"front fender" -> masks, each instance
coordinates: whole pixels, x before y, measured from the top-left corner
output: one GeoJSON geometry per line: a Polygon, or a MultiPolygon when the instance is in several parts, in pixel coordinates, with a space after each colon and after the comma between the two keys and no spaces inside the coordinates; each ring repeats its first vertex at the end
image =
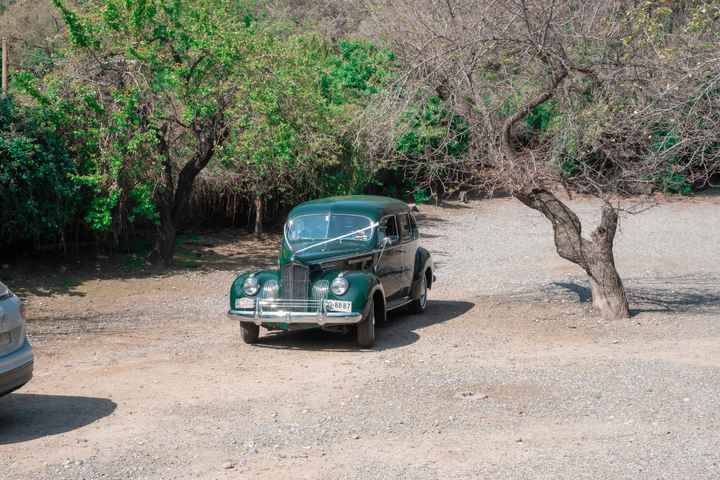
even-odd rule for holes
{"type": "MultiPolygon", "coordinates": [[[[352,310],[355,312],[361,312],[366,315],[372,302],[368,302],[378,290],[383,293],[383,300],[385,299],[384,292],[381,284],[377,276],[369,272],[357,271],[346,271],[343,276],[349,281],[349,287],[347,292],[343,295],[338,296],[332,293],[332,291],[328,292],[328,298],[332,299],[348,301],[352,301],[352,310]]],[[[325,273],[322,278],[330,283],[341,273],[337,271],[325,273]]]]}
{"type": "Polygon", "coordinates": [[[246,272],[238,275],[231,285],[229,297],[230,297],[230,309],[234,308],[236,299],[246,297],[242,287],[247,277],[253,274],[257,277],[261,287],[268,279],[273,279],[279,282],[280,275],[278,270],[265,270],[267,271],[251,272],[246,272]]]}

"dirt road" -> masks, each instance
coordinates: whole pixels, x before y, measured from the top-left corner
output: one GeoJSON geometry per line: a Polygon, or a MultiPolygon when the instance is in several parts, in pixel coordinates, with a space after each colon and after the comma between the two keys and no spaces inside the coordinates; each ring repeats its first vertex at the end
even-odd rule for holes
{"type": "MultiPolygon", "coordinates": [[[[358,351],[351,337],[319,332],[274,335],[253,348],[240,343],[237,325],[224,318],[226,291],[237,268],[274,263],[275,238],[261,245],[230,233],[189,240],[186,255],[204,269],[185,268],[168,274],[129,270],[120,276],[101,259],[91,271],[70,265],[60,271],[11,271],[20,294],[29,300],[31,333],[37,357],[35,379],[22,391],[0,400],[0,477],[7,479],[278,479],[633,478],[720,478],[720,209],[717,200],[671,203],[624,221],[616,254],[631,295],[634,316],[630,321],[606,322],[591,315],[583,273],[555,256],[546,221],[508,199],[449,209],[423,208],[422,231],[439,264],[439,282],[425,316],[397,315],[378,332],[378,346],[374,350],[358,351]]],[[[583,202],[577,206],[589,220],[596,208],[583,202]]]]}

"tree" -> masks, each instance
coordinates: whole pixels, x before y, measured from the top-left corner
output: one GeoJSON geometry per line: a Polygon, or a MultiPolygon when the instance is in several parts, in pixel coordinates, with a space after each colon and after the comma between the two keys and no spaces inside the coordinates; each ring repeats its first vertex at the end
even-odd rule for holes
{"type": "Polygon", "coordinates": [[[237,84],[239,94],[248,100],[233,111],[236,121],[233,127],[230,145],[225,151],[226,165],[240,174],[245,189],[253,194],[255,209],[254,231],[257,236],[263,233],[263,208],[269,197],[292,197],[298,191],[311,195],[317,188],[317,177],[325,169],[338,164],[342,153],[341,130],[345,122],[341,111],[325,98],[321,89],[321,75],[326,66],[328,45],[317,36],[300,34],[280,28],[264,39],[262,61],[251,66],[253,74],[237,84]]]}
{"type": "Polygon", "coordinates": [[[403,110],[396,105],[424,101],[429,96],[438,96],[470,125],[468,155],[461,158],[437,155],[426,157],[464,174],[461,181],[490,192],[498,188],[511,192],[521,203],[542,213],[552,223],[558,255],[582,267],[589,276],[594,306],[607,318],[629,317],[628,302],[612,253],[621,205],[616,200],[623,195],[634,193],[649,183],[657,183],[669,173],[706,182],[720,167],[716,151],[704,126],[718,124],[708,108],[718,95],[707,95],[718,76],[710,66],[717,54],[716,13],[708,14],[708,2],[585,2],[573,0],[425,1],[402,1],[370,3],[379,33],[399,52],[407,70],[398,94],[388,99],[385,112],[403,110]],[[560,185],[590,193],[604,200],[599,227],[586,239],[578,216],[552,192],[560,185]],[[667,112],[680,112],[700,102],[707,117],[700,134],[660,120],[667,112]],[[683,138],[676,143],[690,151],[682,155],[672,138],[683,138]],[[693,76],[703,82],[688,82],[693,76]]]}
{"type": "Polygon", "coordinates": [[[302,33],[290,26],[280,24],[264,40],[262,61],[247,82],[238,83],[239,94],[248,100],[232,112],[236,120],[228,146],[224,152],[224,167],[236,171],[243,188],[253,194],[255,207],[255,234],[262,234],[263,207],[271,198],[295,201],[326,194],[351,193],[365,185],[355,177],[363,171],[349,131],[356,114],[361,113],[371,96],[378,93],[391,58],[388,53],[363,42],[342,41],[336,46],[315,34],[302,33]]]}
{"type": "Polygon", "coordinates": [[[115,208],[135,185],[150,184],[158,219],[157,237],[151,259],[167,266],[172,264],[177,232],[186,215],[195,179],[227,143],[232,122],[231,111],[243,99],[238,94],[238,82],[248,78],[247,65],[263,55],[255,40],[262,35],[262,27],[256,20],[251,3],[229,0],[177,0],[170,2],[159,0],[113,0],[89,2],[81,14],[70,10],[62,0],[53,0],[63,17],[76,53],[73,62],[75,80],[95,92],[95,102],[106,118],[102,129],[101,152],[106,189],[110,193],[108,207],[115,208]]]}

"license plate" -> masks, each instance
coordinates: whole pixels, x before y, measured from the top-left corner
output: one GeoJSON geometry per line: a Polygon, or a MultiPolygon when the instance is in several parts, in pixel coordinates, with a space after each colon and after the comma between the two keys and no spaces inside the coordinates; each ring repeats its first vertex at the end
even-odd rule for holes
{"type": "Polygon", "coordinates": [[[12,338],[11,333],[7,332],[8,333],[0,333],[0,346],[5,346],[11,343],[12,342],[12,338]]]}
{"type": "Polygon", "coordinates": [[[244,298],[236,299],[235,304],[235,309],[242,310],[255,310],[255,299],[246,297],[244,298]]]}
{"type": "Polygon", "coordinates": [[[325,309],[328,311],[335,312],[350,313],[352,308],[352,302],[348,301],[330,300],[325,300],[325,309]]]}

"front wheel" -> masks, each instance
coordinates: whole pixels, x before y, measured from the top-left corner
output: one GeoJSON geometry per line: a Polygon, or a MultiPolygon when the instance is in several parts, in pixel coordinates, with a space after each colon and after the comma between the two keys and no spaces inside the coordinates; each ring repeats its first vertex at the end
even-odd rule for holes
{"type": "Polygon", "coordinates": [[[259,337],[259,333],[260,327],[253,323],[245,322],[241,322],[240,325],[242,337],[243,341],[247,344],[252,344],[257,343],[259,337]]]}
{"type": "Polygon", "coordinates": [[[369,348],[373,346],[375,341],[375,316],[374,311],[375,309],[374,304],[370,309],[368,315],[357,327],[357,344],[362,348],[369,348]]]}
{"type": "Polygon", "coordinates": [[[422,313],[426,310],[428,302],[427,276],[424,273],[421,278],[420,290],[419,291],[419,296],[409,304],[409,310],[411,313],[418,314],[422,313]]]}

